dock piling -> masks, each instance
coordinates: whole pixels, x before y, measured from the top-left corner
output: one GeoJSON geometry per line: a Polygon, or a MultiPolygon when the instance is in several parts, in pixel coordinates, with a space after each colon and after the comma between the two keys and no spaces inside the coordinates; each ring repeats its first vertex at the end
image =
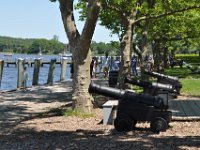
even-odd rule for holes
{"type": "Polygon", "coordinates": [[[55,68],[56,63],[56,59],[51,59],[49,70],[47,82],[48,85],[53,85],[53,80],[55,68]]]}
{"type": "Polygon", "coordinates": [[[61,63],[62,61],[61,66],[61,72],[60,81],[64,81],[65,79],[66,70],[67,64],[67,59],[66,58],[62,58],[61,63]]]}
{"type": "Polygon", "coordinates": [[[35,59],[34,63],[34,67],[33,78],[32,85],[38,85],[38,82],[40,69],[41,61],[43,61],[39,58],[40,59],[35,59]]]}
{"type": "Polygon", "coordinates": [[[17,84],[17,88],[19,88],[23,87],[24,83],[24,74],[25,60],[20,58],[19,57],[17,61],[18,63],[18,77],[17,84]]]}
{"type": "Polygon", "coordinates": [[[0,88],[1,86],[2,76],[3,72],[4,62],[4,60],[0,60],[0,88]]]}

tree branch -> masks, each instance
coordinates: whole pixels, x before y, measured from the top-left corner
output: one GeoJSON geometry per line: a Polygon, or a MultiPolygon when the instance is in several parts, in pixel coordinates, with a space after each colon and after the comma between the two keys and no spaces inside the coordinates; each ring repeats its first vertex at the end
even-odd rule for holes
{"type": "MultiPolygon", "coordinates": [[[[83,45],[87,45],[89,46],[91,42],[95,29],[99,14],[101,6],[101,2],[100,4],[99,0],[91,0],[90,2],[89,0],[88,7],[88,12],[86,21],[81,35],[81,42],[82,40],[85,44],[83,45]]],[[[85,49],[87,49],[86,47],[85,49]]],[[[89,50],[89,47],[88,48],[89,50]]]]}
{"type": "Polygon", "coordinates": [[[134,24],[135,23],[140,22],[144,20],[157,19],[167,16],[182,12],[194,9],[199,9],[200,7],[200,6],[192,6],[190,7],[189,7],[178,10],[173,11],[166,13],[154,16],[148,16],[140,17],[139,19],[135,20],[134,24]]]}
{"type": "Polygon", "coordinates": [[[69,40],[70,46],[74,47],[74,44],[72,44],[76,42],[76,41],[80,36],[80,35],[77,29],[74,18],[73,9],[73,1],[75,0],[59,0],[60,5],[60,9],[61,13],[64,26],[67,36],[69,40]]]}
{"type": "Polygon", "coordinates": [[[178,37],[171,37],[163,36],[158,39],[154,39],[157,41],[161,41],[160,42],[164,41],[168,41],[166,42],[171,41],[178,41],[188,39],[198,39],[199,37],[199,35],[193,36],[188,36],[190,35],[183,37],[176,38],[178,37]]]}

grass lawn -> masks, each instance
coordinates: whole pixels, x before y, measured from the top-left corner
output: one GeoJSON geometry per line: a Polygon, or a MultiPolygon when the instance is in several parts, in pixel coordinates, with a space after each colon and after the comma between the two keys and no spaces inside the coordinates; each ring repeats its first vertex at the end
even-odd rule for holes
{"type": "Polygon", "coordinates": [[[200,96],[200,79],[182,79],[180,80],[183,86],[181,90],[181,94],[183,95],[194,96],[200,96]]]}
{"type": "Polygon", "coordinates": [[[185,67],[181,68],[180,67],[177,67],[173,68],[165,69],[165,70],[164,74],[172,76],[175,76],[180,78],[184,78],[191,79],[191,78],[200,79],[200,74],[193,74],[191,70],[190,70],[185,67]]]}
{"type": "Polygon", "coordinates": [[[188,69],[185,67],[182,68],[178,67],[174,67],[176,68],[172,68],[166,69],[164,74],[172,76],[180,77],[179,78],[183,86],[181,90],[181,94],[183,95],[192,96],[200,96],[200,74],[192,74],[192,72],[188,69]]]}

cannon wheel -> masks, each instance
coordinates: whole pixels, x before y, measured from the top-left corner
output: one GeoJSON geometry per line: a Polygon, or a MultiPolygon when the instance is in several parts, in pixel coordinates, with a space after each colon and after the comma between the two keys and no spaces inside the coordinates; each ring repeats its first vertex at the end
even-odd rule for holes
{"type": "Polygon", "coordinates": [[[122,114],[118,115],[116,119],[114,121],[114,125],[116,130],[119,132],[126,131],[124,132],[131,131],[133,128],[133,122],[131,118],[125,114],[122,114]]]}
{"type": "Polygon", "coordinates": [[[137,120],[133,120],[133,127],[135,127],[137,123],[137,120]]]}
{"type": "Polygon", "coordinates": [[[151,122],[150,127],[153,132],[155,132],[166,131],[166,130],[168,127],[167,121],[163,118],[161,117],[158,117],[154,118],[151,122]]]}

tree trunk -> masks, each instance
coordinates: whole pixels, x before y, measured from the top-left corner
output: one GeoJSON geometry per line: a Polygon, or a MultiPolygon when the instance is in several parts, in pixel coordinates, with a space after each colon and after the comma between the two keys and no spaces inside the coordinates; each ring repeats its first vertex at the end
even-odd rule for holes
{"type": "Polygon", "coordinates": [[[122,40],[121,43],[122,50],[121,51],[121,64],[119,74],[118,80],[119,82],[119,88],[124,89],[125,89],[125,86],[124,81],[125,77],[129,75],[130,73],[131,67],[130,69],[131,59],[131,52],[132,38],[132,34],[133,36],[132,31],[133,31],[132,28],[132,24],[129,20],[127,27],[127,30],[126,30],[122,40]]]}
{"type": "Polygon", "coordinates": [[[154,44],[153,45],[154,48],[153,49],[154,51],[153,52],[155,57],[154,64],[155,70],[158,72],[162,72],[160,73],[164,72],[164,69],[168,67],[168,48],[166,46],[166,42],[164,41],[159,40],[155,40],[154,44]]]}
{"type": "Polygon", "coordinates": [[[146,21],[144,27],[143,26],[142,37],[142,41],[141,48],[142,52],[141,65],[140,67],[141,71],[141,80],[145,81],[149,81],[149,76],[144,74],[144,72],[146,68],[147,62],[146,58],[149,54],[148,43],[148,38],[147,40],[148,34],[148,23],[150,22],[146,21]]]}
{"type": "MultiPolygon", "coordinates": [[[[163,70],[168,67],[168,48],[165,45],[163,49],[163,60],[164,61],[163,64],[164,64],[164,67],[163,70]]],[[[164,44],[163,44],[164,45],[164,44]]]]}
{"type": "Polygon", "coordinates": [[[153,51],[155,57],[154,64],[155,71],[162,73],[164,70],[164,65],[165,59],[167,59],[165,55],[168,55],[163,53],[165,53],[165,51],[162,51],[164,52],[161,51],[165,49],[162,49],[161,45],[164,45],[162,44],[158,41],[156,43],[155,41],[153,48],[154,46],[153,51]]]}
{"type": "Polygon", "coordinates": [[[160,52],[159,44],[156,40],[153,45],[153,54],[155,59],[154,60],[154,67],[155,71],[159,72],[160,59],[160,55],[159,52],[160,54],[159,50],[160,52]]]}
{"type": "Polygon", "coordinates": [[[83,50],[84,45],[83,47],[82,43],[78,42],[77,46],[77,50],[74,51],[74,67],[73,86],[73,93],[72,97],[73,103],[73,108],[78,110],[84,113],[92,113],[92,109],[93,107],[92,102],[93,98],[92,97],[88,92],[88,88],[91,81],[90,76],[90,68],[91,56],[91,52],[89,51],[86,55],[83,50]],[[83,56],[84,57],[79,57],[79,56],[83,56]]]}
{"type": "Polygon", "coordinates": [[[72,96],[73,104],[73,108],[74,108],[84,113],[92,113],[92,107],[93,109],[92,101],[93,99],[91,95],[89,94],[88,89],[90,82],[90,69],[91,55],[90,46],[92,38],[95,28],[99,13],[100,9],[100,4],[97,0],[89,1],[86,20],[81,36],[79,33],[76,27],[76,26],[73,13],[73,4],[74,0],[59,0],[60,4],[60,9],[64,26],[69,42],[70,47],[72,50],[74,68],[73,81],[73,92],[72,96]]]}

